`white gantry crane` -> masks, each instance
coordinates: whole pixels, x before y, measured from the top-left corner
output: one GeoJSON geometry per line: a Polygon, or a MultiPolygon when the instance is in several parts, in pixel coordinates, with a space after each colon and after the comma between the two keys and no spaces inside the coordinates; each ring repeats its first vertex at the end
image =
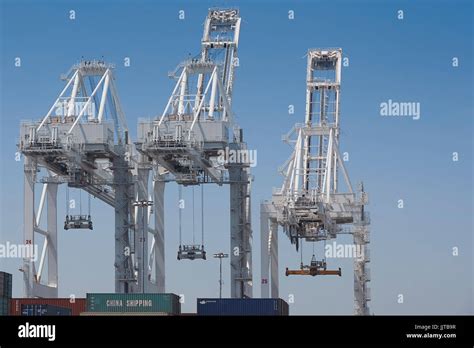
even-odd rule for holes
{"type": "MultiPolygon", "coordinates": [[[[271,201],[265,201],[261,206],[261,285],[262,297],[270,296],[278,298],[278,226],[282,227],[292,244],[296,245],[297,250],[304,241],[314,243],[336,238],[338,234],[352,234],[355,245],[360,247],[362,251],[354,261],[354,277],[355,315],[369,315],[369,310],[370,290],[367,283],[370,279],[367,263],[369,259],[369,215],[364,209],[369,200],[361,183],[358,194],[354,192],[339,149],[340,121],[340,94],[342,49],[310,49],[308,53],[307,67],[305,123],[294,126],[292,130],[284,137],[284,141],[293,146],[293,153],[280,170],[284,178],[281,188],[274,190],[271,201]],[[339,180],[340,171],[344,179],[344,185],[340,185],[339,180]]],[[[341,270],[327,270],[325,258],[320,261],[313,255],[310,265],[302,265],[300,270],[287,270],[285,275],[341,275],[341,270]]]]}
{"type": "MultiPolygon", "coordinates": [[[[134,196],[134,188],[131,158],[132,151],[125,119],[116,90],[113,71],[113,66],[102,61],[83,61],[72,67],[64,77],[67,84],[42,120],[22,122],[20,133],[19,149],[24,156],[24,243],[34,245],[42,242],[43,247],[39,260],[25,259],[23,266],[25,297],[57,297],[58,293],[57,194],[59,185],[64,184],[68,186],[82,190],[113,207],[115,211],[115,292],[136,292],[136,271],[133,258],[132,230],[134,219],[131,203],[134,196]],[[36,199],[36,189],[37,185],[42,185],[40,198],[36,199]],[[42,214],[46,210],[46,226],[42,227],[42,214]]],[[[64,224],[65,229],[92,228],[91,212],[86,215],[72,215],[68,212],[64,224]]]]}
{"type": "MultiPolygon", "coordinates": [[[[164,191],[166,182],[175,181],[180,187],[205,184],[230,185],[230,229],[231,297],[252,297],[252,274],[250,208],[250,176],[248,156],[233,156],[228,160],[224,154],[246,152],[246,145],[243,141],[242,131],[235,122],[232,107],[232,97],[235,68],[238,64],[237,52],[241,19],[237,9],[210,9],[205,22],[200,54],[181,63],[170,76],[178,80],[162,114],[151,120],[140,120],[138,126],[138,140],[136,144],[139,153],[137,201],[154,200],[154,224],[149,218],[149,214],[143,213],[144,218],[139,229],[146,246],[150,230],[156,233],[150,247],[160,250],[151,258],[145,255],[139,259],[148,260],[148,267],[157,267],[159,292],[165,290],[164,238],[164,191]],[[152,185],[148,184],[152,176],[152,185]]],[[[206,259],[205,243],[183,245],[180,240],[178,251],[178,259],[206,259]]],[[[138,210],[147,208],[140,206],[138,210]]]]}

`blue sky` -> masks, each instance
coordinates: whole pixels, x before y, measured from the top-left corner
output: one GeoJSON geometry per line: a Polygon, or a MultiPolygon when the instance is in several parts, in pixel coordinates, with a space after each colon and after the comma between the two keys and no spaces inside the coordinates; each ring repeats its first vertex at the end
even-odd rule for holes
{"type": "MultiPolygon", "coordinates": [[[[341,47],[349,62],[342,72],[341,115],[341,150],[349,152],[350,158],[346,165],[353,183],[363,180],[370,196],[372,297],[371,310],[376,314],[473,314],[472,126],[473,110],[473,5],[468,1],[177,1],[160,3],[149,1],[3,1],[1,5],[1,123],[2,169],[0,173],[1,204],[0,241],[22,242],[22,163],[14,160],[20,120],[42,118],[64,86],[58,77],[82,58],[102,58],[116,64],[116,84],[133,138],[138,117],[151,117],[162,112],[174,84],[166,75],[182,60],[199,52],[203,23],[209,7],[238,5],[243,19],[239,51],[240,62],[234,89],[234,111],[250,148],[258,150],[258,166],[253,168],[254,296],[259,296],[259,202],[270,197],[272,188],[282,184],[276,169],[290,156],[290,148],[280,140],[294,123],[304,120],[306,50],[313,47],[341,47]],[[379,116],[380,103],[389,100],[421,103],[421,119],[379,116]],[[288,104],[295,104],[295,114],[288,115],[288,104]],[[76,10],[76,20],[69,20],[69,10],[76,10]],[[178,10],[185,10],[185,20],[178,20],[178,10]],[[15,57],[21,57],[22,67],[14,67],[15,57]],[[124,57],[130,57],[131,67],[123,67],[124,57]],[[397,10],[404,10],[404,20],[397,19],[397,10]],[[459,152],[459,161],[452,162],[452,152],[459,152]],[[404,304],[397,303],[397,294],[404,294],[404,304]],[[459,256],[452,256],[452,247],[459,247],[459,256]],[[459,67],[452,67],[453,56],[459,59],[459,67]],[[404,199],[404,209],[397,208],[398,199],[404,199]],[[288,20],[289,10],[294,10],[295,20],[288,20]]],[[[93,199],[94,231],[59,231],[60,295],[113,291],[113,211],[108,207],[93,199]]],[[[294,314],[352,314],[352,260],[332,260],[330,264],[343,269],[343,278],[285,278],[284,267],[299,267],[299,256],[284,235],[280,234],[280,296],[285,300],[292,293],[296,299],[289,309],[294,314]]],[[[169,184],[166,189],[166,237],[167,291],[185,295],[184,311],[195,311],[195,297],[218,296],[218,260],[177,262],[177,187],[169,184]]],[[[228,188],[206,186],[206,247],[210,253],[229,250],[228,188]]],[[[18,259],[0,259],[0,269],[14,273],[14,296],[22,296],[18,259]]],[[[64,215],[65,190],[59,192],[59,221],[64,215]]],[[[229,293],[229,267],[224,265],[224,294],[229,293]]],[[[343,236],[338,242],[351,242],[343,236]]]]}

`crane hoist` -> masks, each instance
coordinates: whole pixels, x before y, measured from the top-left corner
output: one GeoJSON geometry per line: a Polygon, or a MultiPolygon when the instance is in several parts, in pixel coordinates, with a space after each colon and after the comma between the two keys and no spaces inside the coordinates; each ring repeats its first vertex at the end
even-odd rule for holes
{"type": "Polygon", "coordinates": [[[293,275],[308,275],[312,276],[321,275],[335,275],[342,276],[341,267],[337,270],[327,270],[327,265],[325,259],[320,261],[316,260],[315,255],[313,254],[310,265],[305,265],[304,266],[302,262],[299,270],[290,270],[286,267],[286,276],[293,275]]]}
{"type": "Polygon", "coordinates": [[[182,187],[180,184],[179,189],[179,246],[177,256],[177,260],[182,260],[186,259],[191,260],[199,259],[206,260],[206,252],[204,246],[204,192],[203,185],[201,185],[201,243],[197,244],[195,240],[195,202],[194,185],[192,191],[192,228],[193,244],[183,244],[182,239],[182,210],[184,207],[184,202],[182,194],[182,187]]]}
{"type": "Polygon", "coordinates": [[[64,225],[64,230],[75,229],[88,229],[93,230],[93,224],[91,216],[91,210],[90,193],[88,196],[88,214],[82,214],[82,201],[81,190],[79,190],[80,197],[80,201],[79,205],[80,209],[80,213],[77,215],[72,215],[69,210],[70,206],[69,193],[69,186],[66,190],[66,215],[64,225]]]}

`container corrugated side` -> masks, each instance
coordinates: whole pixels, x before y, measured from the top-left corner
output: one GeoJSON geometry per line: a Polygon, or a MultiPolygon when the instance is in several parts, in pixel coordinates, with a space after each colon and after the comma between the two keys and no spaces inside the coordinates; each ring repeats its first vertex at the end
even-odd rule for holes
{"type": "Polygon", "coordinates": [[[161,312],[84,312],[79,315],[83,316],[173,316],[176,314],[161,312]]]}
{"type": "Polygon", "coordinates": [[[72,310],[69,308],[55,306],[48,304],[22,304],[21,307],[21,315],[24,316],[71,316],[72,310]]]}
{"type": "Polygon", "coordinates": [[[11,298],[4,297],[0,297],[0,316],[5,316],[9,315],[10,299],[11,298]]]}
{"type": "Polygon", "coordinates": [[[179,296],[175,294],[165,294],[147,293],[143,294],[139,293],[120,294],[112,293],[89,293],[87,296],[87,312],[156,312],[162,312],[176,314],[181,314],[181,304],[179,301],[179,296]]]}
{"type": "Polygon", "coordinates": [[[8,273],[0,271],[0,297],[4,297],[11,298],[12,296],[12,275],[8,273]]]}
{"type": "Polygon", "coordinates": [[[12,274],[2,271],[0,271],[0,280],[3,279],[10,279],[11,281],[12,277],[12,274]]]}
{"type": "Polygon", "coordinates": [[[18,316],[21,315],[21,305],[28,304],[48,304],[59,307],[67,308],[71,309],[72,315],[77,317],[81,313],[86,311],[86,298],[75,298],[75,302],[71,303],[71,298],[51,298],[47,299],[43,298],[14,298],[10,300],[10,315],[18,316]]]}
{"type": "Polygon", "coordinates": [[[197,298],[197,315],[212,315],[223,316],[227,315],[234,316],[284,316],[289,315],[289,305],[283,300],[278,298],[262,299],[257,298],[245,299],[236,299],[202,298],[197,298]]]}

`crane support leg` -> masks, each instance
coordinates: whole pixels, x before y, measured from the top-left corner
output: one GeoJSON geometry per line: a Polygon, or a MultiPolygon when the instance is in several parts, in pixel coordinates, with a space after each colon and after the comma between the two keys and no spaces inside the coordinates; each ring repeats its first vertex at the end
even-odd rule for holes
{"type": "Polygon", "coordinates": [[[48,286],[51,290],[49,296],[54,297],[58,297],[58,260],[57,237],[57,200],[58,184],[48,183],[47,186],[47,233],[46,240],[48,263],[48,286]]]}
{"type": "Polygon", "coordinates": [[[368,304],[370,300],[370,290],[367,283],[370,279],[367,263],[365,256],[368,252],[368,248],[366,244],[368,241],[368,231],[366,226],[361,226],[353,232],[354,245],[361,245],[364,249],[364,258],[354,258],[354,306],[355,304],[354,313],[356,315],[370,315],[368,304]]]}
{"type": "Polygon", "coordinates": [[[137,292],[154,293],[165,293],[164,245],[164,197],[165,179],[164,174],[160,174],[160,167],[154,168],[151,162],[147,160],[146,156],[140,155],[140,158],[137,172],[138,176],[137,185],[137,202],[135,202],[135,222],[137,226],[135,236],[135,244],[138,273],[138,287],[137,292]],[[153,171],[153,188],[149,190],[149,178],[153,171]],[[154,210],[154,226],[150,225],[151,213],[154,210]],[[151,248],[147,249],[149,244],[148,240],[150,236],[152,237],[151,248]]]}
{"type": "Polygon", "coordinates": [[[270,231],[269,235],[270,239],[270,261],[271,283],[271,298],[279,298],[279,285],[278,262],[278,225],[276,220],[272,218],[270,225],[270,231]]]}
{"type": "Polygon", "coordinates": [[[137,204],[139,202],[148,202],[148,189],[150,169],[146,167],[146,163],[143,166],[141,162],[137,170],[138,175],[137,186],[137,199],[135,210],[135,232],[134,236],[135,254],[135,261],[138,273],[137,292],[141,293],[144,292],[148,292],[148,284],[149,280],[148,273],[148,224],[148,204],[137,204]]]}
{"type": "MultiPolygon", "coordinates": [[[[231,298],[239,298],[252,297],[252,277],[251,238],[250,215],[250,188],[248,171],[243,164],[229,164],[230,194],[230,216],[231,238],[230,248],[231,260],[231,298]]],[[[231,148],[240,148],[239,143],[233,143],[231,148]]]]}
{"type": "Polygon", "coordinates": [[[261,203],[260,212],[260,228],[261,258],[261,298],[269,298],[269,266],[270,262],[269,253],[269,240],[270,230],[269,225],[271,204],[267,202],[261,203]]]}
{"type": "Polygon", "coordinates": [[[134,292],[135,282],[133,278],[133,266],[131,260],[131,254],[129,233],[130,225],[130,203],[133,196],[131,193],[131,176],[128,170],[128,164],[125,160],[123,145],[116,145],[116,151],[118,154],[113,164],[115,193],[115,283],[115,293],[127,293],[134,292]]]}
{"type": "Polygon", "coordinates": [[[24,261],[22,270],[24,279],[24,293],[25,297],[31,297],[56,298],[58,295],[58,270],[57,247],[57,198],[58,184],[50,182],[43,184],[43,188],[38,207],[39,208],[35,209],[35,186],[38,170],[38,166],[34,159],[25,156],[24,173],[24,243],[28,253],[28,257],[24,257],[24,261]],[[39,254],[38,240],[35,237],[37,232],[44,236],[41,254],[39,254]],[[47,208],[46,217],[47,228],[40,228],[42,212],[47,208]],[[47,273],[46,282],[41,283],[44,265],[47,258],[47,273]],[[35,261],[39,261],[38,267],[35,261]]]}
{"type": "MultiPolygon", "coordinates": [[[[24,221],[23,225],[24,227],[24,239],[22,243],[34,245],[34,235],[35,219],[34,215],[35,193],[35,178],[37,170],[37,165],[29,158],[25,156],[24,171],[24,221]]],[[[23,267],[24,287],[24,297],[33,297],[33,285],[35,273],[34,260],[25,258],[23,267]]]]}
{"type": "Polygon", "coordinates": [[[279,298],[279,286],[278,263],[278,223],[276,219],[276,213],[273,204],[266,201],[261,204],[260,212],[261,226],[260,224],[261,242],[261,298],[269,298],[271,290],[271,298],[279,298]]]}
{"type": "Polygon", "coordinates": [[[154,183],[154,203],[155,225],[155,232],[154,239],[155,239],[153,255],[155,275],[155,281],[158,293],[165,293],[165,242],[164,219],[164,198],[165,186],[164,175],[157,174],[154,183]]]}

